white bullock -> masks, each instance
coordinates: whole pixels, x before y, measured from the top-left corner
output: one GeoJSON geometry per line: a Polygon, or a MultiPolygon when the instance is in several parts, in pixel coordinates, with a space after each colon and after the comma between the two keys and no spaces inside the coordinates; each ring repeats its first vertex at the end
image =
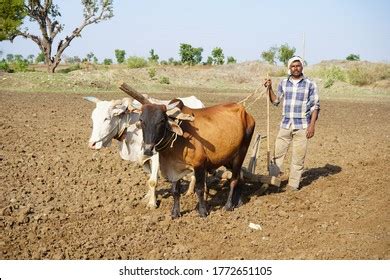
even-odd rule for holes
{"type": "MultiPolygon", "coordinates": [[[[113,139],[118,140],[119,153],[122,159],[133,162],[137,162],[150,172],[150,176],[147,183],[148,187],[148,192],[145,197],[147,200],[147,207],[152,208],[157,208],[156,193],[156,189],[159,166],[159,154],[157,153],[149,158],[145,158],[142,145],[143,141],[142,130],[137,125],[139,118],[139,112],[127,110],[134,107],[135,104],[128,106],[132,103],[137,103],[138,101],[127,98],[120,100],[102,101],[95,97],[83,97],[89,101],[94,102],[96,106],[92,113],[92,117],[93,126],[91,136],[88,144],[89,148],[98,150],[103,147],[107,147],[111,145],[113,139]]],[[[191,97],[178,98],[187,106],[195,109],[205,107],[203,103],[192,95],[191,97]]],[[[151,102],[166,105],[171,100],[160,100],[147,97],[151,102]]],[[[193,189],[195,177],[191,176],[190,190],[193,189]]]]}

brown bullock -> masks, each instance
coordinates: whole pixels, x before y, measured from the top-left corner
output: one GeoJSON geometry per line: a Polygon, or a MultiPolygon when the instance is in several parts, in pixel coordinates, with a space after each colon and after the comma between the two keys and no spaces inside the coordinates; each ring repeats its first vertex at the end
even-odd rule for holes
{"type": "Polygon", "coordinates": [[[196,179],[195,187],[198,198],[198,210],[201,217],[206,217],[208,213],[203,194],[206,171],[210,172],[221,166],[225,166],[233,171],[230,185],[230,189],[227,201],[224,207],[227,210],[232,210],[242,204],[241,197],[241,188],[239,183],[241,167],[247,152],[255,127],[255,122],[252,116],[246,112],[243,106],[234,103],[226,104],[200,109],[192,109],[185,106],[180,100],[169,106],[153,104],[144,99],[140,98],[132,91],[125,90],[122,85],[121,89],[139,101],[142,105],[140,119],[140,124],[142,128],[144,145],[144,154],[150,156],[159,151],[160,167],[162,175],[172,182],[172,193],[174,200],[172,212],[172,218],[180,217],[180,179],[189,173],[194,172],[196,179]],[[185,120],[178,124],[169,117],[171,109],[178,109],[185,115],[194,117],[192,121],[185,120]]]}

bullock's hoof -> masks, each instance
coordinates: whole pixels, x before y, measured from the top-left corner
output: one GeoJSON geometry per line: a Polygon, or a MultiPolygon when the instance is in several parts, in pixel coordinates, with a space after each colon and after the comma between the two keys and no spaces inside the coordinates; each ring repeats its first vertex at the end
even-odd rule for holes
{"type": "Polygon", "coordinates": [[[242,206],[244,203],[242,199],[240,198],[239,197],[237,204],[236,202],[236,206],[237,208],[242,206]]]}
{"type": "Polygon", "coordinates": [[[144,201],[148,204],[146,204],[146,208],[151,209],[155,209],[158,207],[155,196],[154,199],[149,193],[144,196],[143,201],[144,201]]]}
{"type": "Polygon", "coordinates": [[[197,207],[199,215],[201,216],[199,217],[206,218],[209,214],[209,213],[207,209],[207,207],[203,206],[204,207],[199,207],[199,204],[197,207]]]}
{"type": "Polygon", "coordinates": [[[158,207],[157,203],[148,203],[146,206],[147,209],[156,209],[158,207]]]}
{"type": "Polygon", "coordinates": [[[205,209],[202,210],[200,209],[198,210],[199,214],[200,217],[205,218],[209,215],[208,211],[205,209]]]}
{"type": "Polygon", "coordinates": [[[224,210],[227,211],[233,211],[234,209],[234,208],[233,204],[229,203],[227,203],[226,205],[225,203],[224,210]]]}
{"type": "Polygon", "coordinates": [[[173,209],[171,215],[172,219],[176,219],[180,217],[181,217],[181,215],[180,211],[178,211],[174,209],[174,211],[173,209]]]}

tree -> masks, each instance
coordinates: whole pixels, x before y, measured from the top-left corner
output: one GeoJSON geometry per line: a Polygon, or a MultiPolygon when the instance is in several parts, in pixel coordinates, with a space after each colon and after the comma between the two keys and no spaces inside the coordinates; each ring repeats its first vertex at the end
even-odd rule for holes
{"type": "Polygon", "coordinates": [[[93,52],[91,52],[86,55],[86,59],[88,62],[92,62],[93,61],[95,63],[97,63],[98,60],[93,52]]]}
{"type": "Polygon", "coordinates": [[[35,60],[35,64],[36,63],[44,62],[45,60],[45,56],[43,52],[40,52],[37,56],[35,60]]]}
{"type": "Polygon", "coordinates": [[[181,45],[180,43],[180,49],[179,53],[181,57],[181,62],[185,64],[192,65],[198,64],[201,62],[202,58],[201,53],[202,55],[203,49],[204,48],[193,48],[190,44],[186,44],[182,43],[181,45]]]}
{"type": "Polygon", "coordinates": [[[153,63],[157,64],[159,59],[159,56],[156,54],[155,53],[154,49],[151,49],[149,53],[150,53],[150,57],[147,59],[152,63],[153,63]]]}
{"type": "Polygon", "coordinates": [[[81,62],[81,59],[77,56],[70,57],[64,56],[64,59],[65,63],[70,64],[76,64],[81,62]]]}
{"type": "MultiPolygon", "coordinates": [[[[0,31],[6,37],[0,37],[0,40],[9,40],[12,42],[15,37],[20,36],[31,40],[36,43],[45,56],[45,63],[49,72],[53,74],[61,60],[61,57],[64,51],[75,37],[80,37],[83,30],[86,26],[100,22],[109,19],[113,16],[113,0],[81,0],[84,9],[83,13],[84,19],[71,33],[60,40],[53,56],[52,55],[54,38],[63,30],[64,25],[59,23],[58,19],[61,15],[58,5],[53,4],[53,0],[25,0],[22,10],[18,8],[17,10],[20,14],[14,22],[21,21],[24,16],[29,17],[31,21],[36,22],[39,26],[41,36],[31,34],[27,29],[21,30],[21,24],[11,28],[2,21],[0,31]]],[[[17,0],[3,0],[7,3],[12,2],[21,2],[17,0]]]]}
{"type": "Polygon", "coordinates": [[[263,51],[261,54],[262,59],[269,63],[270,64],[276,64],[275,57],[278,50],[279,49],[275,46],[273,46],[267,51],[263,51]]]}
{"type": "Polygon", "coordinates": [[[208,65],[212,65],[213,63],[213,59],[210,55],[209,57],[208,55],[207,60],[205,64],[208,65]]]}
{"type": "Polygon", "coordinates": [[[23,22],[23,20],[26,15],[24,4],[24,0],[1,0],[0,5],[0,41],[7,40],[18,35],[19,29],[23,22]]]}
{"type": "Polygon", "coordinates": [[[31,54],[27,56],[27,59],[31,65],[32,63],[33,65],[34,59],[35,56],[32,54],[31,54]]]}
{"type": "Polygon", "coordinates": [[[284,45],[281,45],[278,51],[278,57],[279,61],[283,63],[286,67],[287,66],[288,60],[292,57],[294,56],[296,50],[294,47],[290,48],[286,42],[284,45]]]}
{"type": "Polygon", "coordinates": [[[13,61],[14,59],[14,55],[12,54],[7,54],[6,56],[6,60],[9,62],[13,61]]]}
{"type": "Polygon", "coordinates": [[[118,64],[122,64],[125,60],[125,56],[126,54],[125,50],[123,50],[115,49],[115,56],[118,64]]]}
{"type": "Polygon", "coordinates": [[[230,56],[228,56],[227,59],[227,64],[236,64],[237,62],[237,61],[234,57],[230,56]]]}
{"type": "Polygon", "coordinates": [[[222,48],[218,47],[217,47],[212,50],[212,55],[214,64],[219,65],[223,65],[224,63],[224,56],[222,48]]]}
{"type": "Polygon", "coordinates": [[[112,59],[105,58],[103,61],[103,64],[106,65],[111,65],[113,63],[112,59]]]}
{"type": "Polygon", "coordinates": [[[347,56],[346,59],[346,60],[351,61],[360,61],[360,56],[355,54],[351,54],[347,56]]]}
{"type": "Polygon", "coordinates": [[[202,56],[203,48],[199,47],[200,48],[194,48],[193,50],[195,62],[195,64],[197,64],[201,63],[202,59],[202,56]]]}

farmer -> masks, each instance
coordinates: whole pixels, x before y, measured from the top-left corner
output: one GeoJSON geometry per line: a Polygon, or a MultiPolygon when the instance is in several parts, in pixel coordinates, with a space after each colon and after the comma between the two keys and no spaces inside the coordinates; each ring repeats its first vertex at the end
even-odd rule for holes
{"type": "Polygon", "coordinates": [[[308,141],[315,133],[315,125],[320,107],[317,85],[312,81],[303,75],[303,62],[302,58],[298,56],[294,56],[288,62],[288,77],[283,79],[278,86],[277,95],[273,92],[271,79],[265,79],[264,87],[269,87],[269,97],[271,102],[276,106],[283,100],[282,120],[280,125],[280,129],[275,142],[275,163],[280,171],[279,175],[282,176],[284,172],[283,163],[286,154],[291,143],[292,143],[292,156],[287,190],[298,190],[301,177],[303,171],[308,141]]]}

